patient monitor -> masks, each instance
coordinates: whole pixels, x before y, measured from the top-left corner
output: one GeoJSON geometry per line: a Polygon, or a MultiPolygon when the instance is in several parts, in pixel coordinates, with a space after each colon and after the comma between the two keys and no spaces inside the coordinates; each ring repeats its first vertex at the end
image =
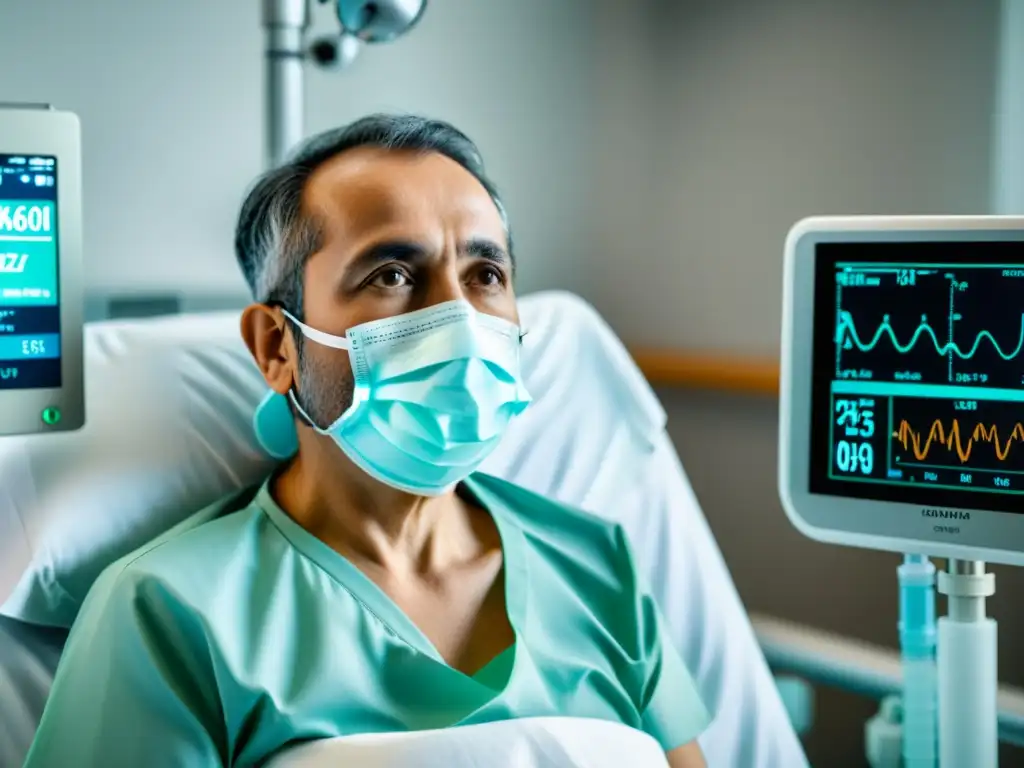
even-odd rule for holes
{"type": "Polygon", "coordinates": [[[779,487],[786,513],[799,531],[816,540],[878,549],[1010,564],[1024,564],[1024,219],[1005,217],[917,217],[913,218],[822,218],[805,220],[793,228],[786,243],[782,350],[779,487]]]}
{"type": "Polygon", "coordinates": [[[898,572],[900,599],[899,633],[903,660],[902,721],[893,723],[882,713],[868,727],[869,754],[885,752],[882,743],[899,733],[903,765],[950,767],[997,765],[997,625],[986,613],[985,599],[995,592],[994,574],[986,573],[985,561],[1024,565],[1024,217],[811,218],[795,225],[786,241],[780,393],[779,493],[788,518],[807,536],[821,541],[906,553],[898,572]],[[948,558],[946,570],[938,574],[937,589],[948,597],[947,614],[935,622],[935,567],[926,556],[948,558]]]}
{"type": "Polygon", "coordinates": [[[0,104],[0,435],[26,434],[78,429],[84,424],[82,334],[80,131],[77,116],[43,106],[0,104]]]}

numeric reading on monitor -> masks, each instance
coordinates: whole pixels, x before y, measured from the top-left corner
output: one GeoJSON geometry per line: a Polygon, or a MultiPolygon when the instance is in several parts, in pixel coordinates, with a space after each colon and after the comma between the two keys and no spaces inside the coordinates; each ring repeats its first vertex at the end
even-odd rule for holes
{"type": "Polygon", "coordinates": [[[0,389],[56,388],[61,386],[60,306],[58,293],[57,170],[55,157],[0,155],[0,389]]]}
{"type": "MultiPolygon", "coordinates": [[[[1024,267],[1018,264],[937,261],[929,263],[835,261],[833,266],[834,302],[834,367],[829,394],[831,410],[828,475],[832,480],[932,487],[968,491],[1024,493],[1024,267]]],[[[986,245],[978,243],[972,247],[981,254],[986,245]]]]}

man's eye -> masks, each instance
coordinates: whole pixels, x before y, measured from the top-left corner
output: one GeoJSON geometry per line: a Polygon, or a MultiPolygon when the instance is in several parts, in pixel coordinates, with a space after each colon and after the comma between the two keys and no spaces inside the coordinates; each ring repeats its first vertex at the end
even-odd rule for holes
{"type": "Polygon", "coordinates": [[[478,272],[478,279],[483,286],[497,286],[504,283],[504,276],[497,268],[489,266],[485,266],[478,272]]]}
{"type": "Polygon", "coordinates": [[[404,287],[411,282],[407,274],[399,269],[392,268],[386,269],[377,274],[372,281],[372,284],[377,287],[388,289],[404,287]]]}

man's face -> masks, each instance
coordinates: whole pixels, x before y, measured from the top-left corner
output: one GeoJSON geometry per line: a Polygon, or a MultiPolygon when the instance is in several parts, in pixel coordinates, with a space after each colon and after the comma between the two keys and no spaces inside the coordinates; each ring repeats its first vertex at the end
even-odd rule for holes
{"type": "MultiPolygon", "coordinates": [[[[306,214],[318,217],[323,227],[322,247],[305,264],[303,320],[312,327],[339,336],[355,325],[412,311],[454,299],[465,299],[479,311],[518,323],[506,229],[496,207],[484,187],[459,164],[442,155],[363,148],[347,152],[318,169],[308,181],[303,202],[306,214]]],[[[318,426],[325,427],[335,421],[352,402],[353,378],[347,353],[304,340],[294,386],[301,405],[318,426]]]]}

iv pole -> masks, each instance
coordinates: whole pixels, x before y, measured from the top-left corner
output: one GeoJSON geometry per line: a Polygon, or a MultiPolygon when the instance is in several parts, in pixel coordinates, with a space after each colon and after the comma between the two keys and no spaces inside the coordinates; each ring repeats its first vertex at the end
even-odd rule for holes
{"type": "Polygon", "coordinates": [[[986,599],[995,593],[995,575],[986,571],[985,562],[949,559],[946,571],[938,574],[939,591],[948,597],[947,616],[940,618],[938,624],[938,700],[939,768],[994,768],[998,765],[997,652],[997,626],[995,621],[986,615],[986,599]]]}

